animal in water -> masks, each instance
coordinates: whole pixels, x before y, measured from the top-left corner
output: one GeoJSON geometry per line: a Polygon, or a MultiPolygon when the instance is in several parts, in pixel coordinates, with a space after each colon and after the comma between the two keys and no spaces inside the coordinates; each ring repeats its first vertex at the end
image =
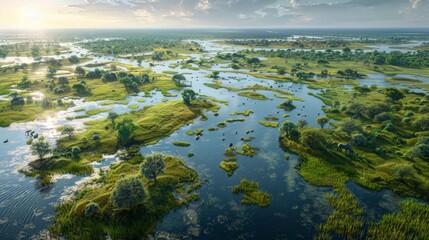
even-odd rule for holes
{"type": "Polygon", "coordinates": [[[230,143],[229,147],[232,147],[233,145],[233,143],[230,143]]]}
{"type": "Polygon", "coordinates": [[[249,134],[250,132],[251,131],[247,131],[246,134],[249,134]]]}
{"type": "Polygon", "coordinates": [[[25,135],[29,135],[32,130],[27,130],[26,132],[25,130],[25,135]]]}
{"type": "Polygon", "coordinates": [[[195,139],[196,140],[198,141],[200,138],[199,136],[196,136],[195,139]]]}
{"type": "Polygon", "coordinates": [[[10,141],[7,139],[2,142],[4,143],[8,143],[10,141]]]}
{"type": "Polygon", "coordinates": [[[35,133],[33,137],[35,139],[37,139],[39,137],[38,133],[35,133]]]}
{"type": "Polygon", "coordinates": [[[343,150],[344,149],[346,153],[346,154],[353,153],[353,150],[351,145],[349,144],[351,143],[344,144],[346,143],[338,143],[337,148],[337,150],[342,152],[343,150]]]}
{"type": "Polygon", "coordinates": [[[255,130],[251,130],[251,133],[255,132],[253,131],[255,130]]]}
{"type": "Polygon", "coordinates": [[[222,141],[225,141],[227,139],[222,139],[222,141]]]}

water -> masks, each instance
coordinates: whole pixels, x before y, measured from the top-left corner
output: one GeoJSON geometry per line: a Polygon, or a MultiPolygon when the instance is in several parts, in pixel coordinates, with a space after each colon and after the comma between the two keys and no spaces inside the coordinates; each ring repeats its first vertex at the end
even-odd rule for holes
{"type": "MultiPolygon", "coordinates": [[[[299,175],[295,167],[299,164],[299,157],[291,153],[290,160],[284,160],[284,152],[279,146],[277,129],[264,127],[258,122],[268,116],[274,116],[282,120],[286,112],[275,107],[285,99],[276,98],[271,91],[257,91],[268,97],[267,101],[247,99],[225,89],[214,90],[203,85],[211,80],[206,77],[212,71],[180,69],[180,67],[173,70],[182,73],[192,73],[186,77],[192,82],[193,89],[207,95],[228,101],[228,105],[222,105],[217,117],[212,113],[207,113],[209,119],[205,121],[196,120],[193,124],[181,128],[170,136],[153,145],[141,148],[141,154],[147,154],[156,151],[181,157],[208,182],[199,191],[201,199],[187,208],[182,208],[169,214],[158,227],[157,234],[202,239],[271,239],[300,238],[307,239],[314,235],[316,225],[326,219],[332,210],[325,198],[326,193],[332,192],[331,188],[316,187],[308,184],[299,175]],[[271,205],[266,208],[240,205],[241,196],[232,194],[231,187],[237,184],[243,178],[259,182],[261,191],[268,192],[272,197],[271,205]],[[224,152],[230,143],[239,148],[243,143],[240,138],[251,136],[257,138],[249,144],[259,148],[258,154],[254,157],[237,156],[239,167],[230,178],[219,166],[224,152]],[[210,127],[216,127],[217,123],[233,117],[230,113],[247,109],[255,111],[243,122],[228,123],[228,127],[212,132],[206,131],[210,127]],[[198,141],[192,136],[187,136],[186,131],[199,128],[207,129],[198,141]],[[173,141],[187,141],[193,143],[187,149],[173,146],[173,141]],[[191,158],[186,157],[190,151],[196,154],[191,158]],[[251,135],[245,133],[250,130],[255,130],[251,135]]],[[[79,129],[85,128],[83,122],[89,119],[66,120],[66,118],[80,115],[74,110],[83,108],[85,111],[99,107],[104,101],[86,102],[81,99],[74,99],[75,106],[48,117],[25,123],[15,123],[6,128],[0,128],[0,136],[10,141],[6,144],[0,144],[0,233],[1,239],[25,239],[46,234],[45,229],[52,223],[53,213],[53,206],[63,199],[67,199],[88,179],[96,176],[78,176],[66,175],[57,177],[55,184],[42,188],[37,180],[24,176],[16,171],[26,167],[29,162],[34,159],[26,143],[27,138],[24,134],[25,130],[32,129],[45,136],[52,142],[61,135],[55,129],[63,124],[70,124],[79,129]]],[[[304,84],[284,83],[275,84],[271,81],[235,73],[220,73],[220,79],[225,86],[243,87],[252,84],[276,87],[293,93],[305,101],[293,101],[297,108],[289,113],[288,120],[296,121],[302,118],[306,119],[310,125],[316,127],[315,120],[318,116],[323,114],[321,101],[309,95],[318,91],[309,89],[304,84]]],[[[362,205],[375,220],[383,214],[396,210],[401,199],[393,195],[390,191],[374,192],[365,190],[355,185],[347,185],[358,197],[362,205]]],[[[154,90],[144,103],[139,102],[143,94],[127,97],[128,105],[116,104],[106,106],[121,114],[131,111],[130,105],[139,105],[138,109],[161,102],[164,97],[154,90]]],[[[221,46],[210,41],[199,41],[206,49],[205,57],[213,56],[219,51],[236,51],[240,48],[221,46]]],[[[129,59],[91,56],[95,58],[90,62],[118,61],[136,66],[138,62],[129,59]]],[[[368,85],[375,84],[385,86],[384,75],[371,75],[361,83],[368,85]]],[[[178,61],[164,61],[152,68],[156,72],[171,70],[168,66],[178,61]]],[[[106,167],[117,158],[107,155],[101,164],[94,164],[95,168],[106,167]]],[[[73,47],[72,53],[89,54],[79,47],[73,47]]],[[[92,119],[106,118],[107,113],[101,113],[89,118],[92,119]]],[[[180,99],[180,92],[170,91],[179,95],[170,99],[180,99]]],[[[142,66],[149,66],[149,62],[143,62],[142,66]]],[[[191,55],[198,58],[202,55],[191,55]]]]}

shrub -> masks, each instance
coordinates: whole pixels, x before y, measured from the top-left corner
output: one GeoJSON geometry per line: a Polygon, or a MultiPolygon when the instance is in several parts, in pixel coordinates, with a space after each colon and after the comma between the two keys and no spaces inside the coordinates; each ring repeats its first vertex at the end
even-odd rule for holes
{"type": "Polygon", "coordinates": [[[367,143],[368,142],[366,137],[362,134],[357,134],[353,136],[352,141],[355,145],[360,146],[365,146],[367,143]]]}
{"type": "Polygon", "coordinates": [[[97,214],[100,210],[100,206],[96,203],[90,202],[92,203],[88,203],[85,207],[85,215],[89,217],[91,217],[97,214]]]}
{"type": "Polygon", "coordinates": [[[127,208],[125,209],[133,208],[143,201],[145,199],[146,195],[143,184],[137,176],[132,176],[130,177],[123,178],[117,181],[112,193],[111,198],[113,206],[117,208],[127,208]]]}
{"type": "Polygon", "coordinates": [[[320,150],[325,148],[327,144],[326,138],[322,132],[316,129],[307,129],[301,132],[300,141],[301,145],[314,149],[316,149],[320,150]]]}
{"type": "Polygon", "coordinates": [[[374,117],[374,121],[379,122],[377,123],[381,123],[383,122],[391,119],[391,117],[389,113],[385,112],[378,114],[374,117]]]}
{"type": "Polygon", "coordinates": [[[422,131],[426,131],[429,130],[429,116],[424,116],[419,118],[414,121],[414,127],[422,131]]]}

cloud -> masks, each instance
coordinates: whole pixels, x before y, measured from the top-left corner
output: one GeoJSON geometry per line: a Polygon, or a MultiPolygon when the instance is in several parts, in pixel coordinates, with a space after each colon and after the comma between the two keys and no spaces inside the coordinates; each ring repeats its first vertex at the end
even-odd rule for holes
{"type": "Polygon", "coordinates": [[[412,3],[411,7],[412,9],[416,9],[418,6],[418,4],[422,1],[420,0],[410,0],[411,5],[412,3]]]}
{"type": "Polygon", "coordinates": [[[195,9],[203,11],[206,11],[212,8],[213,7],[211,3],[207,0],[201,0],[197,2],[195,6],[195,9]]]}
{"type": "Polygon", "coordinates": [[[296,8],[298,4],[298,1],[297,3],[298,0],[290,0],[290,3],[293,8],[296,8]]]}
{"type": "Polygon", "coordinates": [[[147,23],[151,23],[155,22],[155,18],[153,14],[149,11],[145,9],[139,9],[133,12],[135,16],[136,16],[139,21],[147,23]]]}

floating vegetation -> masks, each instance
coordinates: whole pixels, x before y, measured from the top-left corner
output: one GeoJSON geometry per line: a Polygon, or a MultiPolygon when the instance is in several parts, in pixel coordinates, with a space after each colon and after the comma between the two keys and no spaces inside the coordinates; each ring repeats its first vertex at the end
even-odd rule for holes
{"type": "Polygon", "coordinates": [[[287,160],[291,159],[290,158],[290,155],[288,154],[284,154],[284,158],[287,160]]]}
{"type": "Polygon", "coordinates": [[[105,106],[117,104],[122,105],[128,105],[128,102],[125,100],[119,101],[115,101],[107,100],[100,103],[101,106],[105,106]]]}
{"type": "Polygon", "coordinates": [[[238,95],[241,96],[251,98],[257,100],[265,100],[269,99],[264,95],[256,92],[239,92],[238,95]]]}
{"type": "MultiPolygon", "coordinates": [[[[330,205],[334,207],[334,211],[330,214],[326,222],[318,226],[318,234],[314,239],[325,239],[330,236],[331,233],[335,233],[336,235],[344,237],[346,239],[359,239],[362,237],[364,224],[363,217],[363,209],[359,208],[359,204],[355,197],[344,187],[340,187],[335,189],[336,194],[328,194],[327,199],[330,205]]],[[[377,239],[383,239],[382,237],[377,239]]]]}
{"type": "Polygon", "coordinates": [[[108,112],[112,110],[112,108],[97,108],[95,109],[89,110],[85,112],[86,114],[86,116],[92,116],[97,115],[104,112],[108,112]]]}
{"type": "Polygon", "coordinates": [[[137,102],[142,103],[146,102],[146,99],[145,98],[141,98],[137,100],[137,102]]]}
{"type": "Polygon", "coordinates": [[[207,121],[208,119],[208,117],[204,115],[202,116],[201,116],[200,120],[203,121],[207,121]]]}
{"type": "Polygon", "coordinates": [[[227,125],[227,123],[225,122],[221,122],[216,125],[221,128],[225,128],[227,125]]]}
{"type": "Polygon", "coordinates": [[[194,156],[195,154],[193,152],[189,152],[187,155],[189,158],[194,156]]]}
{"type": "Polygon", "coordinates": [[[249,142],[255,139],[255,137],[248,137],[240,139],[245,142],[249,142]]]}
{"type": "Polygon", "coordinates": [[[186,134],[191,136],[194,135],[200,135],[203,131],[204,133],[204,129],[200,128],[199,129],[187,131],[186,134]]]}
{"type": "Polygon", "coordinates": [[[274,116],[268,116],[263,118],[267,121],[277,121],[280,119],[274,116]]]}
{"type": "Polygon", "coordinates": [[[259,121],[260,124],[266,127],[268,127],[277,128],[279,124],[278,122],[264,121],[259,121]]]}
{"type": "Polygon", "coordinates": [[[221,103],[225,105],[227,105],[230,103],[226,100],[218,99],[214,97],[205,95],[199,95],[200,98],[204,98],[213,102],[221,103]]]}
{"type": "Polygon", "coordinates": [[[221,168],[226,171],[228,176],[232,176],[235,170],[239,167],[237,161],[237,159],[233,158],[225,158],[220,164],[220,168],[221,168]]]}
{"type": "Polygon", "coordinates": [[[262,192],[259,191],[259,185],[257,182],[253,182],[246,179],[242,179],[239,185],[234,186],[232,190],[233,194],[244,194],[240,204],[247,205],[253,204],[261,207],[265,207],[269,206],[271,201],[271,197],[268,193],[262,192]]]}
{"type": "Polygon", "coordinates": [[[285,118],[289,117],[291,115],[289,114],[283,114],[282,117],[285,118]]]}
{"type": "Polygon", "coordinates": [[[137,109],[140,107],[137,105],[129,105],[128,108],[131,109],[137,109]]]}
{"type": "Polygon", "coordinates": [[[296,108],[296,106],[294,106],[292,100],[288,100],[276,106],[279,108],[282,109],[289,111],[290,111],[296,108]]]}
{"type": "Polygon", "coordinates": [[[240,118],[236,119],[228,118],[230,119],[225,120],[230,123],[235,122],[242,122],[246,120],[244,118],[240,118]]]}
{"type": "Polygon", "coordinates": [[[211,127],[207,129],[209,130],[207,131],[215,131],[219,129],[217,128],[215,128],[211,127]]]}
{"type": "Polygon", "coordinates": [[[224,153],[225,156],[230,157],[236,156],[235,149],[236,151],[235,147],[229,147],[231,148],[227,148],[224,153]]]}
{"type": "Polygon", "coordinates": [[[256,155],[258,149],[248,144],[243,144],[242,146],[242,150],[238,150],[236,151],[238,154],[252,157],[256,155]]]}
{"type": "Polygon", "coordinates": [[[188,142],[177,141],[172,143],[174,144],[172,145],[183,147],[189,147],[191,144],[188,142]]]}
{"type": "Polygon", "coordinates": [[[274,94],[275,97],[280,98],[292,100],[303,101],[303,99],[299,97],[288,95],[286,95],[274,94]]]}
{"type": "Polygon", "coordinates": [[[367,235],[367,239],[371,240],[384,239],[429,239],[429,232],[428,228],[429,224],[429,206],[425,203],[418,202],[411,200],[402,202],[401,209],[396,213],[384,215],[380,222],[369,226],[367,235]]]}
{"type": "Polygon", "coordinates": [[[255,112],[252,110],[246,110],[242,112],[234,112],[229,115],[235,116],[238,115],[248,116],[253,113],[255,112]]]}

